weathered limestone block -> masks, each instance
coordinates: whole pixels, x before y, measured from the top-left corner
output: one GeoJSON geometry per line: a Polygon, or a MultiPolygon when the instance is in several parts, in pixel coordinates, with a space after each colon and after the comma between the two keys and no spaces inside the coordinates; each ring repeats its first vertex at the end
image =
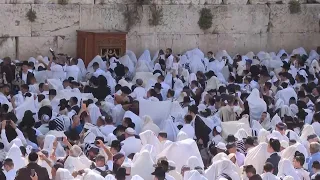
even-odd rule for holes
{"type": "Polygon", "coordinates": [[[219,49],[217,50],[227,50],[227,51],[231,57],[237,53],[245,54],[250,51],[257,52],[264,49],[264,42],[261,42],[261,35],[259,34],[218,34],[218,41],[219,49]]]}
{"type": "Polygon", "coordinates": [[[212,27],[207,31],[215,33],[232,33],[236,34],[241,33],[245,33],[252,34],[257,33],[266,32],[269,19],[268,17],[270,11],[267,5],[253,6],[255,5],[228,5],[226,6],[212,6],[211,11],[213,14],[213,23],[212,27]]]}
{"type": "MultiPolygon", "coordinates": [[[[94,4],[94,0],[68,0],[67,3],[68,4],[94,4]]],[[[59,0],[34,0],[34,3],[37,4],[59,4],[59,0]]]]}
{"type": "Polygon", "coordinates": [[[76,35],[75,33],[74,35],[68,36],[58,36],[57,38],[58,44],[58,48],[57,52],[66,54],[72,57],[76,57],[77,40],[76,35]]]}
{"type": "Polygon", "coordinates": [[[5,4],[6,2],[6,0],[0,0],[0,4],[5,4]]]}
{"type": "Polygon", "coordinates": [[[203,34],[199,35],[199,49],[201,49],[206,55],[206,52],[210,51],[215,52],[217,52],[219,48],[218,39],[218,34],[203,34]]]}
{"type": "Polygon", "coordinates": [[[125,25],[124,21],[124,17],[122,13],[126,10],[126,5],[113,5],[107,4],[105,5],[81,5],[80,8],[80,28],[83,29],[110,29],[125,30],[126,23],[125,25]]]}
{"type": "Polygon", "coordinates": [[[266,3],[273,4],[287,4],[291,1],[289,0],[249,0],[250,4],[254,5],[259,4],[268,4],[266,3]]]}
{"type": "Polygon", "coordinates": [[[246,5],[248,2],[248,0],[223,0],[223,2],[222,0],[223,4],[229,4],[242,5],[246,5]]]}
{"type": "Polygon", "coordinates": [[[2,4],[0,7],[0,25],[1,23],[0,30],[0,36],[31,36],[31,24],[26,17],[27,12],[28,12],[31,7],[31,5],[21,4],[13,4],[15,5],[7,4],[2,4]]]}
{"type": "Polygon", "coordinates": [[[95,0],[95,4],[134,4],[135,2],[136,1],[130,0],[95,0]]]}
{"type": "Polygon", "coordinates": [[[0,59],[1,59],[5,57],[11,57],[13,59],[17,58],[16,57],[16,41],[14,37],[9,37],[7,38],[0,38],[0,59]]]}
{"type": "Polygon", "coordinates": [[[289,5],[270,5],[271,12],[270,21],[272,24],[271,32],[274,33],[282,33],[280,32],[292,33],[305,32],[303,33],[310,32],[318,32],[320,31],[318,15],[320,10],[320,4],[301,4],[301,12],[297,14],[290,14],[289,5]]]}
{"type": "Polygon", "coordinates": [[[32,9],[37,12],[37,17],[36,21],[32,23],[32,36],[67,36],[71,34],[75,34],[77,29],[79,29],[80,25],[80,5],[66,5],[46,4],[36,4],[32,5],[32,9]]]}
{"type": "Polygon", "coordinates": [[[51,48],[56,51],[58,46],[56,45],[58,44],[57,37],[19,37],[18,40],[18,59],[21,60],[26,60],[30,57],[35,57],[33,56],[41,55],[45,56],[49,55],[49,48],[51,48]]]}
{"type": "Polygon", "coordinates": [[[34,0],[6,0],[6,3],[9,4],[33,4],[34,2],[34,0]]]}

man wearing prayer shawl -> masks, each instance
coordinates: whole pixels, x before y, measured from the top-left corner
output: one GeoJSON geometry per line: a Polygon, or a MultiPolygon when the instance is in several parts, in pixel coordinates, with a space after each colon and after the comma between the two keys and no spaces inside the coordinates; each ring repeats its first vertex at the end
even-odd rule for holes
{"type": "Polygon", "coordinates": [[[198,111],[198,107],[195,105],[190,105],[188,109],[188,114],[192,116],[191,127],[192,125],[195,129],[195,137],[194,137],[197,141],[199,145],[203,145],[203,147],[207,147],[207,145],[209,141],[209,135],[211,131],[211,130],[203,121],[198,115],[197,117],[198,111]]]}

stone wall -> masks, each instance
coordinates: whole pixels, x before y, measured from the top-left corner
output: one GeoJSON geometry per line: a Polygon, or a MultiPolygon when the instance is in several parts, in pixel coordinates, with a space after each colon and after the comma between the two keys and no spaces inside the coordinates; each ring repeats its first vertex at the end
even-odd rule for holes
{"type": "Polygon", "coordinates": [[[150,5],[139,5],[133,4],[134,0],[68,0],[68,4],[64,5],[58,4],[60,0],[0,0],[0,58],[5,56],[25,60],[32,56],[39,54],[47,55],[49,47],[72,56],[76,56],[76,29],[114,29],[126,31],[127,24],[123,13],[129,9],[136,8],[139,13],[140,21],[129,29],[127,40],[127,48],[139,54],[145,49],[149,49],[152,53],[161,48],[171,47],[177,53],[183,52],[192,48],[198,47],[204,51],[216,51],[225,49],[232,54],[237,52],[244,53],[250,51],[257,52],[261,50],[270,51],[278,51],[281,47],[288,51],[301,46],[307,50],[316,49],[320,44],[320,4],[301,4],[301,12],[297,14],[290,14],[288,0],[283,0],[280,5],[278,0],[148,0],[157,4],[157,8],[162,8],[163,16],[162,23],[156,27],[148,25],[151,16],[150,5]],[[209,8],[213,14],[213,26],[205,32],[198,27],[199,11],[204,7],[209,8]],[[30,22],[25,14],[31,9],[35,12],[37,17],[34,22],[30,22]]]}

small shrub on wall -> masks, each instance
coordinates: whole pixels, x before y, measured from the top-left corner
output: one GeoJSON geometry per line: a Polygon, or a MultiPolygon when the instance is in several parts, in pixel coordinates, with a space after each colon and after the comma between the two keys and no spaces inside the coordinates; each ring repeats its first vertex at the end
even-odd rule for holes
{"type": "Polygon", "coordinates": [[[162,7],[159,8],[158,9],[156,5],[152,5],[150,6],[151,18],[149,20],[149,25],[152,26],[157,26],[161,24],[162,23],[163,15],[163,11],[162,7]]]}
{"type": "Polygon", "coordinates": [[[58,0],[58,4],[64,5],[68,4],[68,0],[58,0]]]}
{"type": "Polygon", "coordinates": [[[289,9],[291,14],[296,14],[301,12],[301,6],[298,0],[291,0],[289,3],[289,9]]]}
{"type": "Polygon", "coordinates": [[[26,16],[30,22],[34,22],[36,19],[37,18],[36,13],[34,10],[30,9],[29,10],[26,15],[26,16]]]}
{"type": "Polygon", "coordinates": [[[202,8],[200,12],[200,16],[199,19],[198,24],[200,28],[200,29],[205,30],[206,30],[212,27],[212,23],[213,15],[211,12],[211,10],[207,8],[202,8]]]}

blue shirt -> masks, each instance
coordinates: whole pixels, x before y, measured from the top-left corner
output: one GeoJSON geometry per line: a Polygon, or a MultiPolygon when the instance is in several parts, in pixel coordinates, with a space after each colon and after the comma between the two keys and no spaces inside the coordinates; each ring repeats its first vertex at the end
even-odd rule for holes
{"type": "Polygon", "coordinates": [[[311,175],[315,173],[312,171],[312,165],[314,161],[319,161],[320,163],[320,152],[318,152],[310,156],[308,163],[308,171],[310,172],[310,176],[311,175]]]}

